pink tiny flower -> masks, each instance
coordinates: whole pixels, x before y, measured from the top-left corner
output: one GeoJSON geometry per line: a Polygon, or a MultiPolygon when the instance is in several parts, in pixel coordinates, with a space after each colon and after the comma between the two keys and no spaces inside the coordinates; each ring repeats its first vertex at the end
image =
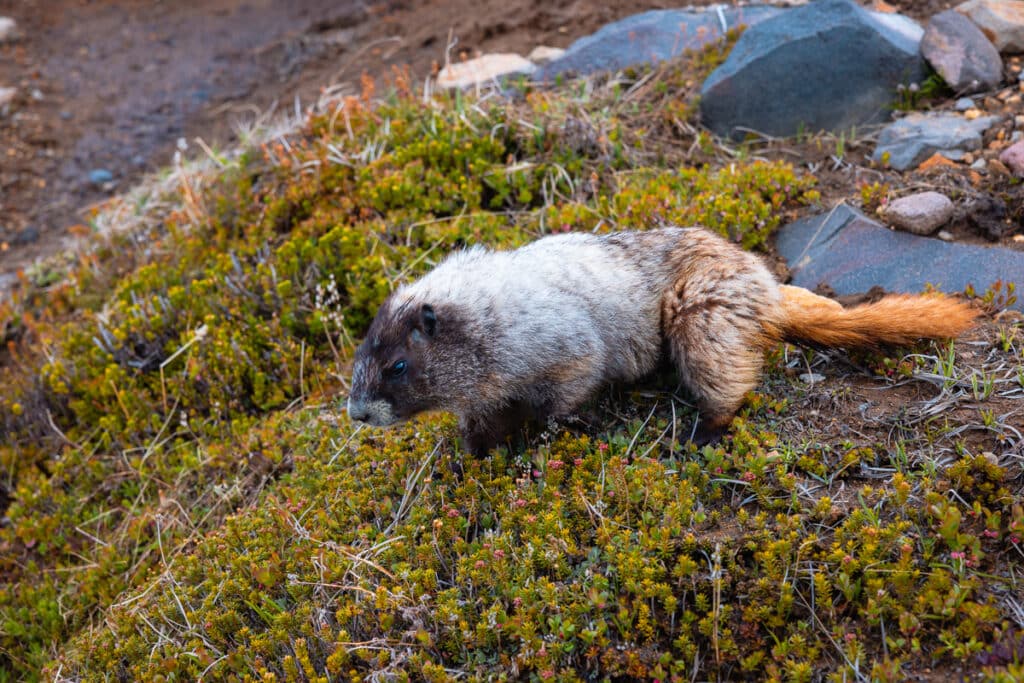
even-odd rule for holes
{"type": "Polygon", "coordinates": [[[1019,537],[1015,535],[1011,535],[1009,540],[1014,544],[1018,544],[1020,543],[1020,539],[1019,537]]]}
{"type": "Polygon", "coordinates": [[[447,513],[448,517],[450,518],[454,518],[459,516],[459,513],[457,509],[451,508],[447,513]]]}
{"type": "Polygon", "coordinates": [[[535,478],[539,478],[543,475],[540,471],[535,469],[531,472],[535,478]]]}
{"type": "Polygon", "coordinates": [[[714,468],[714,472],[717,474],[722,474],[723,472],[723,468],[719,466],[717,466],[714,468]]]}
{"type": "Polygon", "coordinates": [[[849,555],[845,555],[842,560],[843,564],[850,564],[854,561],[853,557],[849,555]]]}
{"type": "Polygon", "coordinates": [[[603,452],[607,451],[609,447],[607,443],[601,442],[598,446],[599,451],[603,452]]]}
{"type": "Polygon", "coordinates": [[[486,567],[486,563],[482,560],[478,560],[474,565],[476,569],[483,569],[486,567]]]}
{"type": "Polygon", "coordinates": [[[965,559],[966,555],[964,552],[958,551],[954,551],[950,553],[950,558],[960,560],[965,559]]]}
{"type": "Polygon", "coordinates": [[[756,476],[753,472],[747,471],[742,474],[741,477],[742,480],[749,483],[755,481],[756,476]]]}
{"type": "Polygon", "coordinates": [[[505,557],[505,552],[500,549],[496,549],[493,554],[496,558],[501,559],[505,557]]]}
{"type": "Polygon", "coordinates": [[[556,675],[553,670],[545,670],[540,673],[541,678],[547,680],[552,678],[556,675]]]}
{"type": "Polygon", "coordinates": [[[581,458],[576,458],[574,461],[574,465],[578,467],[583,465],[584,460],[581,458]]]}
{"type": "Polygon", "coordinates": [[[999,534],[996,530],[987,529],[983,531],[983,536],[990,538],[997,538],[999,534]]]}
{"type": "Polygon", "coordinates": [[[513,607],[517,607],[521,606],[522,602],[522,598],[520,597],[515,597],[513,600],[513,607]]]}
{"type": "Polygon", "coordinates": [[[557,470],[563,467],[564,463],[560,460],[551,460],[548,462],[548,466],[550,469],[557,470]]]}

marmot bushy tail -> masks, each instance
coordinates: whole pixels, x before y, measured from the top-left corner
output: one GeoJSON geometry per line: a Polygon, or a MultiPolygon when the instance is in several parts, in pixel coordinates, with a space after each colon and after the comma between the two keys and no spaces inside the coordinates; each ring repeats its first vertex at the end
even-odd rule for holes
{"type": "Polygon", "coordinates": [[[798,287],[782,285],[780,340],[808,346],[858,348],[908,344],[920,339],[955,338],[973,325],[980,311],[963,301],[938,294],[911,295],[891,294],[875,302],[862,304],[847,308],[834,301],[798,287]]]}
{"type": "Polygon", "coordinates": [[[678,370],[679,380],[696,400],[705,436],[712,437],[729,424],[746,395],[759,381],[766,349],[783,340],[815,346],[861,347],[957,336],[972,323],[976,314],[965,302],[938,296],[891,295],[871,304],[848,308],[800,288],[779,285],[761,259],[718,236],[700,228],[664,228],[604,235],[573,233],[549,236],[510,252],[475,247],[454,253],[421,279],[400,288],[382,305],[356,355],[348,408],[352,419],[387,426],[428,410],[447,410],[459,415],[465,450],[480,454],[514,434],[526,420],[569,414],[608,381],[634,381],[651,372],[666,352],[678,370]]]}

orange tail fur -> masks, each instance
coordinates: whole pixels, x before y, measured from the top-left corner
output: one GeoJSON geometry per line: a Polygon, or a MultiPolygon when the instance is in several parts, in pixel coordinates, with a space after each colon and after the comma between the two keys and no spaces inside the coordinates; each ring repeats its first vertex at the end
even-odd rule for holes
{"type": "Polygon", "coordinates": [[[836,347],[871,347],[885,344],[902,345],[926,338],[931,339],[955,338],[973,325],[979,312],[964,301],[939,295],[889,295],[876,302],[845,308],[837,302],[814,294],[806,289],[783,285],[781,289],[783,295],[781,320],[778,326],[781,338],[786,341],[813,346],[836,347]]]}

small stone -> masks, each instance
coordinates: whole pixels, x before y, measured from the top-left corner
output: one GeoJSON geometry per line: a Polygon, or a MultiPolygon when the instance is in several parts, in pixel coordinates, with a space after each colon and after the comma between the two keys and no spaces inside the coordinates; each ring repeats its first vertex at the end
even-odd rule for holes
{"type": "Polygon", "coordinates": [[[957,6],[955,10],[968,17],[988,38],[1001,53],[1015,53],[1024,52],[1024,0],[969,0],[957,6]]]}
{"type": "Polygon", "coordinates": [[[970,168],[977,170],[985,170],[987,167],[987,161],[983,158],[979,158],[970,165],[970,168]]]}
{"type": "Polygon", "coordinates": [[[967,97],[962,97],[957,100],[955,104],[956,110],[962,112],[966,111],[975,107],[975,103],[971,98],[967,97]]]}
{"type": "Polygon", "coordinates": [[[1007,167],[1015,176],[1024,178],[1024,141],[1017,141],[1000,154],[999,161],[1007,167]]]}
{"type": "Polygon", "coordinates": [[[0,44],[13,40],[17,37],[17,24],[12,18],[6,17],[0,17],[0,44]]]}
{"type": "Polygon", "coordinates": [[[998,241],[1013,230],[1007,220],[1008,210],[1007,203],[997,196],[987,193],[980,193],[965,201],[962,206],[963,215],[976,233],[994,241],[998,241]]]}
{"type": "Polygon", "coordinates": [[[957,114],[946,113],[936,115],[912,114],[902,118],[883,129],[878,138],[878,144],[872,158],[878,164],[886,158],[893,169],[902,171],[916,166],[936,152],[946,154],[951,150],[979,150],[982,145],[981,134],[1000,119],[995,116],[980,117],[970,121],[957,114]]]}
{"type": "Polygon", "coordinates": [[[1024,115],[1017,115],[1014,119],[1014,123],[1016,128],[1024,128],[1024,115]]]}
{"type": "Polygon", "coordinates": [[[920,45],[921,53],[952,89],[959,92],[977,92],[995,88],[1002,80],[1002,62],[999,53],[978,27],[963,15],[953,10],[947,10],[932,17],[926,29],[920,45]]]}
{"type": "Polygon", "coordinates": [[[941,240],[948,242],[953,241],[954,237],[953,234],[946,230],[941,230],[937,233],[937,237],[941,240]]]}
{"type": "Polygon", "coordinates": [[[927,235],[931,234],[950,219],[953,213],[953,202],[947,197],[937,192],[928,191],[907,196],[897,199],[882,207],[879,211],[880,215],[895,227],[919,235],[927,235]]]}
{"type": "Polygon", "coordinates": [[[809,384],[813,384],[821,382],[827,378],[825,376],[817,373],[802,373],[799,377],[802,382],[809,384]]]}
{"type": "Polygon", "coordinates": [[[968,120],[974,120],[980,117],[982,115],[982,111],[976,108],[972,108],[964,112],[964,117],[968,120]]]}
{"type": "Polygon", "coordinates": [[[1008,166],[998,159],[991,159],[988,163],[988,167],[991,171],[999,173],[1005,175],[1011,175],[1011,171],[1008,166]]]}
{"type": "Polygon", "coordinates": [[[986,460],[990,465],[998,467],[999,465],[999,458],[993,453],[989,451],[985,451],[981,454],[986,460]]]}
{"type": "Polygon", "coordinates": [[[1024,131],[1016,130],[1011,133],[1010,140],[1012,142],[1016,142],[1024,138],[1024,131]]]}
{"type": "Polygon", "coordinates": [[[974,163],[975,159],[974,155],[969,152],[965,152],[961,160],[965,163],[970,165],[974,163]]]}
{"type": "Polygon", "coordinates": [[[61,110],[63,111],[60,111],[59,115],[62,120],[69,120],[73,118],[73,114],[69,111],[65,110],[61,110]]]}
{"type": "Polygon", "coordinates": [[[484,84],[498,79],[502,77],[517,74],[529,74],[536,70],[536,65],[519,55],[512,53],[492,53],[468,61],[451,64],[442,69],[437,77],[437,84],[443,88],[460,88],[484,84]]]}
{"type": "Polygon", "coordinates": [[[1019,243],[1024,243],[1024,234],[1013,235],[1012,241],[1019,243]]]}
{"type": "Polygon", "coordinates": [[[530,61],[539,64],[546,63],[562,57],[565,53],[565,49],[541,45],[534,48],[527,57],[530,61]]]}
{"type": "Polygon", "coordinates": [[[102,185],[111,182],[113,179],[113,175],[109,170],[103,169],[94,169],[88,172],[88,178],[91,183],[95,185],[102,185]]]}
{"type": "Polygon", "coordinates": [[[3,108],[12,103],[17,93],[17,89],[12,87],[6,87],[0,86],[0,108],[3,108]]]}

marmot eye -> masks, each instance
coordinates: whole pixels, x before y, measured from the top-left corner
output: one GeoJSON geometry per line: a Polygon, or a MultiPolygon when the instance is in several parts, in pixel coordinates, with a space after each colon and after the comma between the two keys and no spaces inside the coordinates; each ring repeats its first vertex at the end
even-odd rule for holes
{"type": "Polygon", "coordinates": [[[407,370],[407,362],[404,360],[400,360],[395,363],[386,371],[389,378],[394,379],[403,376],[407,370]]]}

